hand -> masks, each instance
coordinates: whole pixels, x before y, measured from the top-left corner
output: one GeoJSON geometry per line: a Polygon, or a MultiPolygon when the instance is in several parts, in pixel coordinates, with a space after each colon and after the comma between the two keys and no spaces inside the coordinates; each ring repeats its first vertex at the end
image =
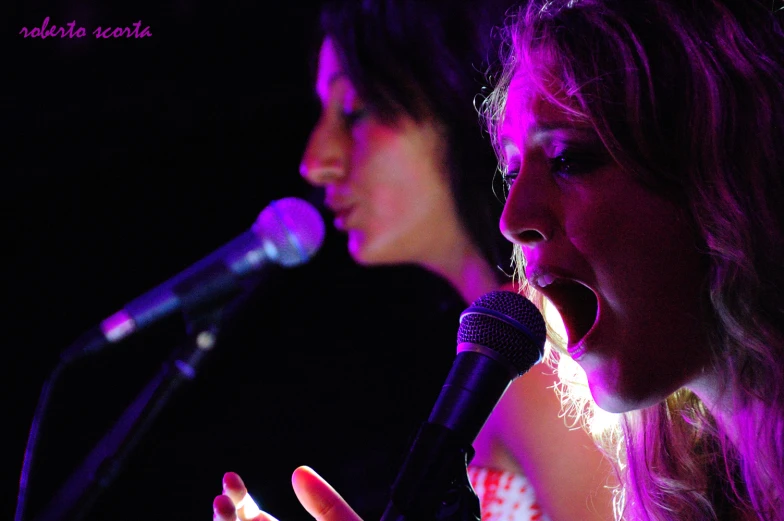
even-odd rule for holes
{"type": "Polygon", "coordinates": [[[216,521],[277,521],[275,518],[264,512],[260,511],[248,491],[239,475],[233,472],[227,472],[223,477],[223,494],[218,496],[214,499],[213,506],[214,513],[213,518],[216,521]]]}
{"type": "MultiPolygon", "coordinates": [[[[314,471],[308,467],[303,466],[296,469],[292,476],[292,486],[301,504],[316,521],[362,521],[356,513],[334,489],[314,471]]],[[[278,521],[274,517],[264,512],[254,512],[247,506],[248,500],[247,489],[238,474],[231,472],[224,474],[223,485],[224,494],[216,497],[213,504],[215,521],[278,521]]]]}

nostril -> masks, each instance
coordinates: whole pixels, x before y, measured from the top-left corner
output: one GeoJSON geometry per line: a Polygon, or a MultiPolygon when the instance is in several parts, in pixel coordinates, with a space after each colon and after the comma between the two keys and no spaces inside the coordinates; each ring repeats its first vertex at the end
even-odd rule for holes
{"type": "Polygon", "coordinates": [[[512,200],[507,200],[500,221],[500,228],[502,233],[510,242],[523,246],[534,246],[540,243],[549,241],[552,237],[553,228],[557,222],[549,207],[544,202],[540,203],[532,198],[531,200],[518,199],[517,204],[510,204],[512,200]]]}
{"type": "Polygon", "coordinates": [[[535,230],[529,229],[514,234],[514,242],[523,245],[532,245],[540,242],[545,240],[545,237],[539,231],[535,230]]]}
{"type": "Polygon", "coordinates": [[[331,184],[343,177],[344,170],[339,165],[327,163],[313,164],[302,163],[300,166],[300,172],[302,176],[312,184],[321,185],[331,184]]]}

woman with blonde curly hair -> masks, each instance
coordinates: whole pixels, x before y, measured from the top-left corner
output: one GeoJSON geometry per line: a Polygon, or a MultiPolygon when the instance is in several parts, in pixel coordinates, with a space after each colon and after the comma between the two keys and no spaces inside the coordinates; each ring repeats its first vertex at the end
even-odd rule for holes
{"type": "MultiPolygon", "coordinates": [[[[510,22],[504,56],[505,72],[485,110],[508,181],[509,192],[501,222],[503,233],[516,244],[520,270],[532,296],[543,295],[559,309],[567,329],[566,353],[585,370],[591,395],[600,408],[615,415],[595,414],[592,430],[614,460],[621,484],[615,499],[618,519],[671,520],[784,520],[784,124],[784,12],[768,0],[533,1],[510,22]]],[[[578,409],[591,416],[591,401],[578,409]]]]}

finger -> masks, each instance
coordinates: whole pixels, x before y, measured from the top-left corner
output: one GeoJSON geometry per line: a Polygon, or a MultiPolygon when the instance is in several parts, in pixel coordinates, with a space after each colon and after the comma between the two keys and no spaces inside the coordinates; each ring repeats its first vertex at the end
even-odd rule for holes
{"type": "Polygon", "coordinates": [[[228,472],[224,474],[222,482],[223,488],[223,494],[227,495],[233,502],[236,505],[241,502],[248,492],[243,481],[237,473],[232,472],[228,472]]]}
{"type": "Polygon", "coordinates": [[[278,521],[276,518],[265,512],[256,509],[255,515],[251,516],[247,516],[242,515],[242,510],[238,511],[230,497],[226,495],[221,495],[216,497],[213,503],[213,507],[214,513],[213,517],[214,521],[278,521]]]}
{"type": "MultiPolygon", "coordinates": [[[[223,493],[229,497],[233,501],[239,521],[256,521],[257,517],[262,513],[252,497],[249,493],[242,479],[237,473],[231,472],[227,472],[223,478],[223,493]]],[[[266,520],[267,518],[274,519],[269,514],[264,513],[266,520]]]]}
{"type": "Polygon", "coordinates": [[[233,501],[227,495],[218,495],[213,502],[213,517],[214,521],[237,521],[236,510],[233,501]]]}
{"type": "Polygon", "coordinates": [[[302,466],[296,469],[292,476],[292,483],[295,493],[303,507],[318,521],[362,521],[356,513],[334,489],[310,467],[302,466]]]}
{"type": "Polygon", "coordinates": [[[251,519],[247,520],[248,521],[278,521],[278,519],[267,513],[263,511],[259,511],[261,512],[255,517],[251,519]]]}
{"type": "Polygon", "coordinates": [[[238,502],[235,505],[239,521],[253,521],[262,513],[252,497],[249,493],[246,493],[242,499],[238,502]]]}

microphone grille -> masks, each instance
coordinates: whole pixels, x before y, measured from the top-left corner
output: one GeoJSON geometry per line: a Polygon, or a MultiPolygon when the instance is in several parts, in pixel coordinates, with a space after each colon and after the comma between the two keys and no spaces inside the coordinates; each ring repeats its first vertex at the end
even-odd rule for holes
{"type": "Polygon", "coordinates": [[[305,200],[294,197],[288,197],[279,200],[273,201],[261,212],[251,229],[263,242],[265,251],[277,263],[287,267],[305,263],[318,251],[322,244],[325,234],[325,224],[317,209],[305,200]]]}
{"type": "Polygon", "coordinates": [[[473,343],[489,348],[501,355],[513,365],[520,376],[542,359],[546,337],[546,327],[542,315],[533,303],[523,296],[515,292],[499,290],[487,293],[475,301],[461,314],[458,332],[458,343],[473,343]]]}

